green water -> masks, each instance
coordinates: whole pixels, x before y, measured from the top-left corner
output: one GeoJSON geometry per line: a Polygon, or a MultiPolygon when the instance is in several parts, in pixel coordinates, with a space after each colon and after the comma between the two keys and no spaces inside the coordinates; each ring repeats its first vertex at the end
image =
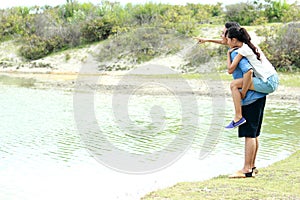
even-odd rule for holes
{"type": "MultiPolygon", "coordinates": [[[[210,148],[211,153],[203,159],[199,158],[200,150],[204,149],[203,142],[209,133],[211,125],[220,128],[230,121],[233,110],[231,99],[226,99],[226,105],[219,105],[225,107],[224,124],[212,124],[212,101],[210,97],[197,97],[197,104],[199,112],[193,115],[199,118],[198,127],[189,127],[197,133],[192,139],[191,144],[182,157],[168,167],[151,174],[137,175],[124,174],[116,171],[96,161],[92,154],[88,151],[82,136],[78,131],[74,117],[73,98],[73,92],[53,88],[41,89],[1,83],[0,88],[1,95],[0,102],[0,156],[1,160],[0,169],[0,199],[119,199],[137,199],[145,193],[158,188],[168,186],[180,181],[192,181],[205,179],[220,174],[228,173],[241,167],[243,159],[243,140],[237,138],[236,130],[230,131],[222,130],[218,138],[213,138],[210,148]]],[[[176,98],[166,95],[155,96],[147,95],[143,96],[133,95],[130,100],[128,107],[130,118],[134,123],[127,126],[128,134],[118,127],[118,122],[114,119],[111,94],[104,94],[99,92],[95,94],[94,106],[96,119],[101,130],[107,139],[119,149],[135,154],[150,153],[164,148],[172,141],[181,128],[181,113],[180,104],[176,98]],[[154,105],[158,105],[165,110],[164,117],[165,124],[160,131],[152,122],[149,113],[154,105]],[[145,131],[138,137],[133,133],[141,130],[145,131]]],[[[286,157],[299,148],[300,142],[300,121],[299,104],[267,100],[258,156],[257,161],[258,167],[263,167],[286,157]]],[[[100,153],[105,153],[106,149],[98,149],[100,153]]],[[[142,160],[150,164],[151,160],[142,160]]],[[[90,145],[98,145],[92,141],[90,145]]],[[[154,117],[160,117],[153,113],[154,117]]],[[[193,108],[189,111],[193,113],[193,108]]]]}

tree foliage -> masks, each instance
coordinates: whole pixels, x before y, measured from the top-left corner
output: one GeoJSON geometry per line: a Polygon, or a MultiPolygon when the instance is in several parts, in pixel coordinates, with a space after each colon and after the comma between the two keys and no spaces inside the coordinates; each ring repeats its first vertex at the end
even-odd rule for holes
{"type": "Polygon", "coordinates": [[[295,3],[291,5],[286,2],[286,0],[266,0],[262,1],[258,0],[254,0],[246,3],[239,3],[226,6],[225,17],[226,21],[236,21],[244,25],[251,25],[257,23],[257,19],[267,19],[267,22],[284,22],[295,20],[299,14],[299,5],[295,3]]]}
{"type": "Polygon", "coordinates": [[[266,0],[267,4],[268,3],[265,7],[265,16],[268,17],[269,22],[281,22],[283,18],[284,14],[285,13],[289,11],[290,7],[290,5],[285,1],[287,0],[280,1],[282,0],[277,1],[271,0],[266,0]]]}

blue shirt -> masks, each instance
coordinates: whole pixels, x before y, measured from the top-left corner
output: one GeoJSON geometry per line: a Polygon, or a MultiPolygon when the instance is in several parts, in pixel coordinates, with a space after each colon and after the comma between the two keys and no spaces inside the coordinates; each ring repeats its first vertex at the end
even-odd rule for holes
{"type": "MultiPolygon", "coordinates": [[[[238,65],[232,75],[234,79],[243,78],[243,75],[251,69],[253,68],[245,56],[240,61],[238,65]]],[[[241,103],[243,105],[241,106],[250,104],[256,101],[257,99],[265,97],[267,95],[266,93],[262,93],[250,90],[248,90],[245,98],[244,98],[241,103]]],[[[231,54],[231,60],[233,60],[236,56],[238,54],[237,50],[234,50],[231,54]]]]}

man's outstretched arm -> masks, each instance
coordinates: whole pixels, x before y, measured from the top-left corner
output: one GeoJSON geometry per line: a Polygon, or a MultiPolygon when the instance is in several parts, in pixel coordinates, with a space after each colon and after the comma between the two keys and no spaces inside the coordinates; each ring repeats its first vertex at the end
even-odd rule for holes
{"type": "Polygon", "coordinates": [[[227,45],[222,41],[224,40],[218,39],[211,39],[196,37],[193,38],[196,39],[198,42],[199,43],[201,44],[207,42],[212,42],[213,43],[227,45]]]}

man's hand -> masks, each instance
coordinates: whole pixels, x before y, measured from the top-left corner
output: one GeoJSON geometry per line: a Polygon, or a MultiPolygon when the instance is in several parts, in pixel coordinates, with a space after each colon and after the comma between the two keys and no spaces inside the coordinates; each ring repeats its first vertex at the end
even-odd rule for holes
{"type": "Polygon", "coordinates": [[[241,98],[244,99],[246,95],[248,90],[249,90],[250,84],[251,86],[252,80],[253,71],[251,68],[248,72],[244,73],[243,77],[243,81],[242,90],[240,91],[241,95],[241,98]]]}
{"type": "Polygon", "coordinates": [[[199,44],[200,43],[201,44],[206,42],[209,40],[205,38],[193,37],[193,39],[197,40],[199,44]]]}
{"type": "Polygon", "coordinates": [[[245,92],[243,91],[239,92],[241,93],[241,97],[243,100],[246,96],[247,91],[245,92]]]}

